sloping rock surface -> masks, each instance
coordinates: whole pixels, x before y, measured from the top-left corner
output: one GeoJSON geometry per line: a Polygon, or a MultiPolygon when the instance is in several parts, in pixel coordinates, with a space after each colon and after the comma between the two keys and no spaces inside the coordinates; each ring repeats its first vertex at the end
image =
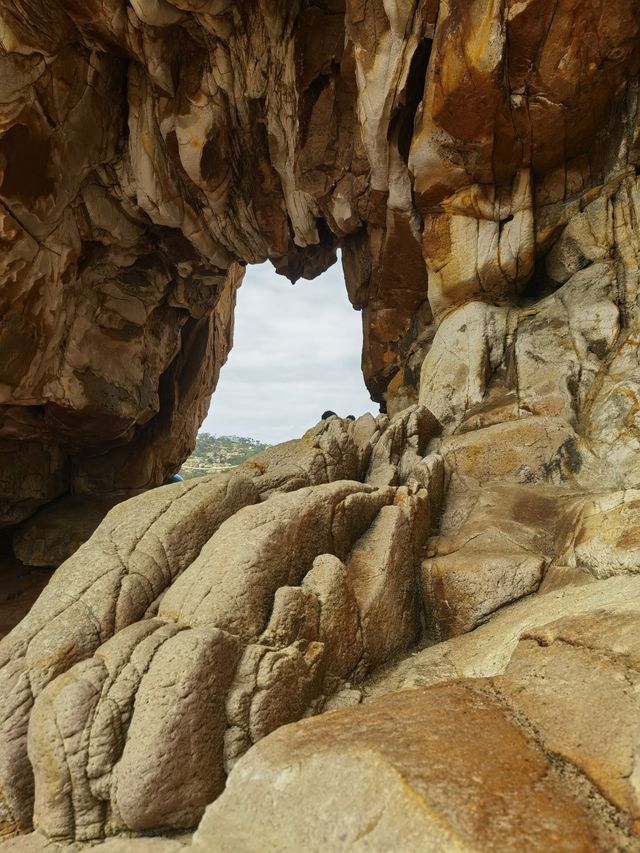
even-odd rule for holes
{"type": "Polygon", "coordinates": [[[585,851],[610,849],[631,842],[616,827],[595,789],[572,775],[561,762],[554,761],[523,723],[512,713],[491,681],[462,681],[429,689],[396,693],[356,710],[337,712],[284,729],[262,742],[234,769],[224,794],[208,811],[195,836],[192,849],[199,851],[324,850],[501,851],[585,851]]]}

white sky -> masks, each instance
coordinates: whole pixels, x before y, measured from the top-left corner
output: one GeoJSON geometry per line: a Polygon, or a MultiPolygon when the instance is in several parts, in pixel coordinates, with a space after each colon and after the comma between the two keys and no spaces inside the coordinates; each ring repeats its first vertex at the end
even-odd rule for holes
{"type": "Polygon", "coordinates": [[[337,264],[313,281],[300,280],[294,287],[284,277],[277,275],[270,264],[249,267],[237,297],[234,344],[226,365],[222,368],[218,385],[201,431],[219,435],[233,434],[274,443],[298,437],[318,420],[325,410],[330,409],[342,416],[350,414],[357,416],[367,411],[378,414],[378,406],[370,400],[361,375],[362,330],[360,313],[353,310],[348,300],[341,265],[337,264]]]}

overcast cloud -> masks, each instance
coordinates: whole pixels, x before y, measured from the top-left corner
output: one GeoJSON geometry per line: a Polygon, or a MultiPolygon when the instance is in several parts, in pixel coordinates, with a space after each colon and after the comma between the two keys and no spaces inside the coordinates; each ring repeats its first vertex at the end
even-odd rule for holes
{"type": "Polygon", "coordinates": [[[294,287],[286,278],[277,275],[269,263],[248,268],[243,284],[238,292],[233,349],[222,371],[209,413],[200,430],[216,434],[234,434],[274,443],[297,437],[319,420],[324,410],[332,409],[342,416],[370,411],[377,415],[379,407],[371,401],[363,381],[360,368],[362,339],[361,314],[352,309],[347,297],[341,266],[337,264],[313,281],[300,280],[294,287]]]}

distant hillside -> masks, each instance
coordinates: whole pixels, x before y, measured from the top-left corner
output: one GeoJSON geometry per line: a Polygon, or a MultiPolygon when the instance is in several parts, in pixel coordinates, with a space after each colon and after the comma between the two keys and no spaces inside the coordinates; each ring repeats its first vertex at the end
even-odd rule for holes
{"type": "Polygon", "coordinates": [[[250,438],[235,436],[217,436],[206,433],[201,433],[197,435],[195,451],[185,462],[180,472],[182,478],[187,479],[227,470],[243,462],[252,456],[266,449],[269,445],[250,438]]]}

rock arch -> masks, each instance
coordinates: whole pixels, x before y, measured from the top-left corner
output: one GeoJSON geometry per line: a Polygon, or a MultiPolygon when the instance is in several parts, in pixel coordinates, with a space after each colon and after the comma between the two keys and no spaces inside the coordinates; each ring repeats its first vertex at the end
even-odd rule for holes
{"type": "MultiPolygon", "coordinates": [[[[637,613],[638,393],[638,90],[640,13],[634,0],[618,0],[605,11],[595,0],[387,2],[173,0],[6,4],[2,13],[0,182],[2,255],[0,367],[3,524],[13,524],[59,493],[147,488],[178,467],[188,450],[231,342],[233,302],[244,264],[268,259],[291,279],[317,274],[342,250],[349,299],[363,312],[365,379],[389,416],[323,422],[299,440],[273,449],[229,477],[145,494],[113,511],[89,543],[61,568],[28,617],[0,645],[0,833],[26,830],[33,820],[52,838],[88,840],[107,834],[193,827],[238,755],[282,723],[364,695],[372,671],[421,640],[436,642],[420,683],[483,676],[482,685],[438,688],[444,703],[498,707],[525,766],[554,751],[565,763],[557,783],[576,807],[583,840],[631,832],[639,819],[630,762],[637,745],[631,723],[610,765],[562,727],[572,700],[562,688],[542,696],[536,674],[544,670],[553,684],[587,683],[582,673],[601,666],[613,685],[634,668],[614,650],[637,613]],[[585,607],[559,624],[547,597],[554,586],[566,586],[585,607]],[[490,618],[484,634],[497,651],[468,663],[464,637],[490,618]],[[595,818],[584,803],[593,783],[607,803],[595,818]],[[582,656],[567,676],[562,643],[568,638],[582,656]],[[498,610],[523,597],[513,623],[498,610]],[[165,787],[171,769],[185,774],[178,788],[165,787]],[[585,581],[595,584],[593,595],[574,590],[585,581]]],[[[631,692],[622,689],[618,707],[635,714],[631,692]]],[[[609,722],[583,719],[610,740],[609,722]]],[[[469,842],[453,815],[448,827],[469,842]]]]}

